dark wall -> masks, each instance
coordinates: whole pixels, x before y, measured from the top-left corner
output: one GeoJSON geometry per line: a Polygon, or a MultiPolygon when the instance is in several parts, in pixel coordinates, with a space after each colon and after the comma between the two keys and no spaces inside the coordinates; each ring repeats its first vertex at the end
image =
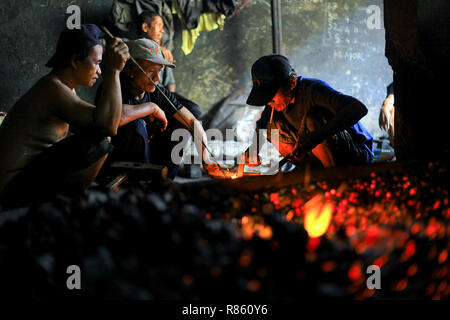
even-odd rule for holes
{"type": "MultiPolygon", "coordinates": [[[[392,73],[384,54],[384,29],[370,30],[365,23],[370,14],[365,11],[371,5],[378,5],[383,13],[382,0],[281,0],[283,27],[283,54],[288,56],[297,72],[303,76],[319,78],[328,82],[338,90],[359,97],[369,108],[369,114],[362,121],[374,135],[378,135],[378,111],[385,96],[385,88],[392,79],[392,73]]],[[[181,51],[181,32],[176,32],[174,54],[177,61],[175,75],[179,92],[200,104],[204,111],[236,89],[250,85],[250,67],[258,57],[272,52],[270,0],[251,0],[238,15],[226,20],[224,31],[202,32],[192,53],[185,57],[181,51]]],[[[0,109],[8,110],[19,97],[38,79],[49,71],[44,65],[54,50],[59,33],[65,26],[67,5],[75,4],[81,7],[83,23],[102,21],[108,15],[112,0],[83,0],[71,1],[42,0],[38,1],[2,1],[0,5],[0,40],[1,44],[0,59],[2,63],[0,69],[0,109]]],[[[94,89],[78,89],[79,95],[92,102],[94,89]]]]}
{"type": "Polygon", "coordinates": [[[450,2],[446,0],[435,0],[431,2],[424,0],[385,0],[386,50],[386,55],[394,71],[395,117],[395,147],[398,160],[423,159],[450,157],[450,142],[448,138],[448,118],[444,115],[449,106],[448,93],[448,75],[450,71],[450,62],[448,58],[450,54],[450,2]]]}
{"type": "MultiPolygon", "coordinates": [[[[107,17],[112,1],[110,0],[79,0],[75,1],[63,0],[13,0],[9,1],[1,0],[0,6],[0,110],[7,110],[41,77],[50,71],[45,65],[49,58],[53,55],[60,32],[66,27],[66,19],[70,16],[66,13],[67,7],[74,4],[81,7],[81,23],[98,23],[107,17]]],[[[80,96],[92,102],[94,90],[80,87],[76,89],[80,96]]]]}

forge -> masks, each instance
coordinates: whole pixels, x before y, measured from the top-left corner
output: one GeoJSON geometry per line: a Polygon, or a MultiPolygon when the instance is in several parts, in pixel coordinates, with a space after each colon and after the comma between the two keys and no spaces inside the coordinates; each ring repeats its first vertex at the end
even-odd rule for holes
{"type": "Polygon", "coordinates": [[[89,190],[77,198],[56,197],[52,202],[3,214],[0,221],[0,247],[7,262],[1,264],[1,287],[10,286],[10,295],[32,292],[40,297],[85,297],[178,299],[189,298],[225,298],[231,294],[237,298],[293,299],[305,297],[368,299],[448,299],[448,243],[450,211],[448,195],[448,162],[431,162],[382,164],[339,171],[332,169],[311,170],[308,184],[301,171],[285,173],[283,178],[249,176],[238,179],[202,180],[186,183],[156,185],[128,180],[116,191],[89,190]],[[83,273],[83,291],[72,292],[65,289],[66,276],[61,265],[79,265],[83,273]],[[367,282],[375,266],[380,268],[381,289],[369,289],[367,282]]]}
{"type": "MultiPolygon", "coordinates": [[[[96,299],[192,301],[177,314],[203,315],[218,314],[220,305],[195,305],[194,300],[216,301],[245,300],[257,301],[354,300],[448,300],[450,296],[450,236],[449,171],[450,149],[447,129],[448,85],[450,46],[450,2],[446,0],[425,0],[171,1],[140,0],[136,1],[78,0],[84,20],[108,27],[112,35],[125,39],[137,39],[134,17],[142,10],[142,4],[159,6],[166,28],[163,48],[172,52],[177,64],[176,77],[179,96],[197,104],[203,115],[197,117],[208,139],[205,144],[223,168],[209,176],[201,168],[202,158],[195,162],[194,147],[185,140],[179,145],[185,159],[174,181],[168,181],[174,162],[157,163],[126,159],[108,162],[90,187],[73,196],[56,192],[47,200],[10,210],[0,207],[0,298],[63,299],[73,301],[96,299]],[[264,162],[256,168],[239,166],[237,162],[249,145],[258,120],[265,107],[246,104],[253,85],[266,79],[254,79],[251,69],[256,59],[271,53],[286,55],[299,77],[323,80],[336,90],[358,99],[367,107],[367,114],[360,119],[373,137],[374,164],[336,168],[320,168],[309,165],[295,167],[286,162],[280,167],[281,156],[273,145],[266,143],[260,151],[264,162]],[[227,23],[217,14],[217,29],[199,34],[184,29],[187,18],[192,26],[199,17],[183,17],[191,14],[188,3],[207,3],[220,5],[233,3],[234,8],[227,11],[227,23]],[[381,106],[387,97],[387,87],[392,87],[391,97],[395,95],[394,136],[382,131],[379,118],[381,106]],[[79,290],[67,287],[68,270],[80,270],[79,290]],[[175,15],[169,3],[184,2],[186,10],[175,15]],[[116,15],[123,10],[122,4],[131,10],[128,17],[116,15]]],[[[0,140],[0,148],[7,146],[36,115],[34,105],[20,117],[14,107],[18,101],[35,101],[20,98],[40,78],[52,71],[43,67],[57,46],[57,36],[66,25],[65,4],[54,0],[21,8],[22,1],[14,1],[0,10],[0,60],[4,62],[0,72],[8,81],[0,81],[0,139],[6,125],[13,131],[0,140]],[[19,33],[27,20],[33,20],[35,27],[19,33]],[[11,117],[21,120],[15,126],[11,117]]],[[[96,88],[75,88],[78,98],[95,107],[96,88]]],[[[146,143],[155,142],[160,126],[151,123],[143,129],[146,143]]],[[[67,121],[58,115],[50,115],[29,133],[40,133],[40,125],[67,121]]],[[[147,156],[170,151],[165,143],[144,150],[147,156]]],[[[274,107],[268,117],[270,125],[280,119],[274,107]]],[[[11,163],[15,164],[33,143],[26,142],[24,150],[11,163]]],[[[39,98],[52,97],[52,91],[38,94],[39,98]]],[[[128,103],[117,101],[116,111],[128,103]]],[[[47,181],[38,179],[36,191],[47,181]]],[[[232,311],[243,310],[236,305],[229,305],[232,311]]],[[[255,303],[251,309],[261,311],[260,305],[255,303]]],[[[81,121],[77,110],[74,123],[81,121]]],[[[133,121],[150,118],[151,113],[133,121]]],[[[5,159],[6,152],[0,152],[0,160],[5,159]]]]}

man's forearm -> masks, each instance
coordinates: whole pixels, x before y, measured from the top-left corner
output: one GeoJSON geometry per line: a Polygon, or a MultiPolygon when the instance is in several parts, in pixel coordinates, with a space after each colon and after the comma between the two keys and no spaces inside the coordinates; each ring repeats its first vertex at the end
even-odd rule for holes
{"type": "Polygon", "coordinates": [[[253,136],[252,141],[252,143],[247,149],[244,153],[245,157],[245,162],[248,163],[252,164],[256,164],[259,162],[258,159],[258,155],[262,147],[262,141],[260,141],[260,137],[259,136],[260,134],[259,129],[256,129],[253,136]]]}
{"type": "Polygon", "coordinates": [[[123,126],[133,121],[150,115],[154,113],[156,108],[155,109],[155,104],[150,102],[151,103],[144,103],[139,105],[135,105],[123,104],[122,108],[122,112],[120,120],[119,127],[123,126]]]}
{"type": "Polygon", "coordinates": [[[174,114],[174,118],[185,127],[187,128],[193,137],[195,146],[197,151],[202,157],[202,161],[209,160],[209,153],[205,146],[207,146],[207,137],[205,132],[201,124],[187,108],[183,106],[178,112],[174,114]]]}
{"type": "Polygon", "coordinates": [[[337,112],[336,116],[329,121],[328,121],[326,125],[319,130],[323,140],[347,128],[352,126],[358,122],[362,118],[366,115],[368,111],[365,105],[358,100],[354,99],[355,100],[348,104],[337,112]]]}
{"type": "Polygon", "coordinates": [[[120,120],[122,111],[122,103],[121,90],[119,76],[119,71],[115,70],[114,71],[106,72],[104,76],[103,90],[94,112],[94,122],[96,126],[104,129],[108,135],[116,135],[120,120]]]}
{"type": "Polygon", "coordinates": [[[207,137],[205,132],[201,124],[198,120],[193,120],[191,126],[193,127],[194,133],[194,142],[198,153],[202,155],[202,160],[210,160],[209,157],[209,153],[205,146],[207,146],[207,137]]]}

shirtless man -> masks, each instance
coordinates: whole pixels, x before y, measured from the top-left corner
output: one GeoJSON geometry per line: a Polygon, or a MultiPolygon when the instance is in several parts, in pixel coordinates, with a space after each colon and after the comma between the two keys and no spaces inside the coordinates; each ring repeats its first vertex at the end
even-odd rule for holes
{"type": "Polygon", "coordinates": [[[122,111],[122,101],[119,75],[129,57],[128,48],[120,39],[114,38],[105,53],[103,79],[104,89],[96,107],[78,98],[74,88],[80,85],[92,87],[101,74],[100,64],[103,54],[103,33],[96,25],[82,25],[80,29],[64,30],[58,41],[56,52],[46,65],[52,68],[51,72],[42,78],[12,107],[0,128],[0,203],[4,208],[27,204],[45,200],[58,192],[68,192],[79,191],[89,186],[93,181],[112,147],[109,138],[117,133],[122,111]],[[70,125],[78,128],[81,133],[67,137],[70,125]]]}

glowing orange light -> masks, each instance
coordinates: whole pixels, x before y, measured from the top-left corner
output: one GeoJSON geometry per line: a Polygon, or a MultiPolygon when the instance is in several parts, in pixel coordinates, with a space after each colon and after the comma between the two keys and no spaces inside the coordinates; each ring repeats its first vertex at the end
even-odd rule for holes
{"type": "Polygon", "coordinates": [[[353,281],[356,281],[360,279],[362,275],[362,272],[361,267],[359,264],[355,264],[349,269],[348,274],[348,278],[353,281]]]}
{"type": "Polygon", "coordinates": [[[306,246],[307,251],[309,252],[313,252],[317,249],[320,244],[321,240],[321,238],[309,238],[308,242],[306,246]]]}
{"type": "Polygon", "coordinates": [[[330,224],[334,207],[332,203],[325,200],[323,195],[317,195],[306,203],[304,207],[305,215],[305,229],[310,237],[313,238],[319,237],[325,234],[330,224]]]}
{"type": "Polygon", "coordinates": [[[242,217],[241,222],[242,224],[246,224],[250,221],[249,220],[247,216],[243,216],[245,217],[242,217]]]}
{"type": "Polygon", "coordinates": [[[440,254],[438,260],[439,264],[442,264],[447,260],[448,256],[448,252],[445,248],[440,254]]]}
{"type": "Polygon", "coordinates": [[[325,261],[321,266],[322,271],[327,272],[325,273],[333,272],[336,268],[336,263],[333,261],[325,261]]]}
{"type": "Polygon", "coordinates": [[[374,225],[370,226],[367,230],[367,236],[370,238],[375,238],[379,236],[380,235],[380,231],[378,227],[374,225]]]}
{"type": "Polygon", "coordinates": [[[430,238],[432,238],[436,237],[436,234],[439,228],[439,226],[435,219],[433,218],[431,218],[427,227],[425,231],[427,236],[430,238]]]}
{"type": "Polygon", "coordinates": [[[244,251],[240,257],[239,262],[241,266],[245,268],[249,266],[251,264],[252,258],[250,254],[251,253],[245,252],[244,251]]]}
{"type": "Polygon", "coordinates": [[[349,238],[350,237],[354,234],[357,232],[355,231],[357,231],[355,226],[353,225],[348,225],[346,228],[346,234],[349,238]]]}
{"type": "Polygon", "coordinates": [[[403,279],[399,281],[398,281],[394,288],[395,291],[402,291],[406,289],[408,285],[408,281],[407,279],[403,279]]]}
{"type": "Polygon", "coordinates": [[[272,229],[270,226],[258,225],[256,229],[257,229],[259,237],[263,239],[264,239],[268,240],[272,238],[273,234],[272,229]]]}
{"type": "Polygon", "coordinates": [[[441,204],[442,203],[438,200],[434,203],[433,208],[433,210],[437,210],[441,204]]]}
{"type": "Polygon", "coordinates": [[[407,275],[408,277],[412,277],[417,274],[418,268],[417,264],[414,264],[410,266],[407,271],[407,275]]]}
{"type": "Polygon", "coordinates": [[[416,223],[412,226],[411,231],[411,233],[414,235],[418,234],[420,232],[420,228],[421,228],[419,224],[417,223],[416,223]]]}
{"type": "Polygon", "coordinates": [[[373,264],[376,265],[381,268],[388,262],[388,257],[385,255],[383,255],[381,256],[374,261],[373,264]]]}
{"type": "Polygon", "coordinates": [[[184,275],[182,281],[183,279],[183,281],[185,285],[190,286],[194,283],[195,280],[193,276],[188,274],[189,275],[184,275]]]}
{"type": "Polygon", "coordinates": [[[410,240],[406,243],[405,248],[405,249],[401,258],[402,261],[406,261],[407,260],[414,255],[416,251],[416,247],[415,242],[414,240],[410,240]]]}
{"type": "Polygon", "coordinates": [[[261,287],[261,282],[259,280],[253,279],[248,282],[248,289],[253,292],[254,292],[258,291],[261,287]]]}
{"type": "Polygon", "coordinates": [[[289,221],[291,221],[293,219],[294,215],[294,211],[292,210],[290,210],[286,216],[286,220],[289,221]]]}

